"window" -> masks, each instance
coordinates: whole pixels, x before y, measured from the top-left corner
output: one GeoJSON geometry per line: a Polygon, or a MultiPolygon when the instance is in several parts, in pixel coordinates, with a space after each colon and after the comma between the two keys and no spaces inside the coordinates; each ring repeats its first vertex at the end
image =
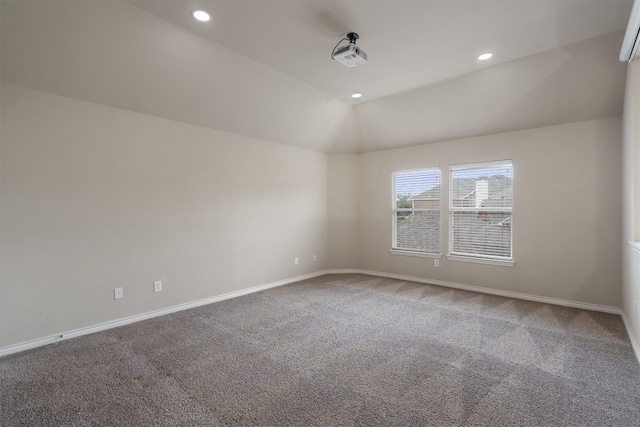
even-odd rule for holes
{"type": "Polygon", "coordinates": [[[450,234],[449,259],[493,263],[491,262],[512,264],[512,233],[513,169],[511,161],[452,166],[450,170],[450,234]]]}
{"type": "Polygon", "coordinates": [[[420,256],[439,255],[440,251],[440,189],[441,181],[439,169],[423,169],[417,170],[397,171],[393,173],[393,234],[392,253],[406,253],[420,256]]]}

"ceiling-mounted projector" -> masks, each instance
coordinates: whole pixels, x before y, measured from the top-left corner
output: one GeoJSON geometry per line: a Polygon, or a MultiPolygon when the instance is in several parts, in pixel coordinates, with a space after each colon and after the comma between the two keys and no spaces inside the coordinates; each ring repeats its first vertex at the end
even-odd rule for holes
{"type": "Polygon", "coordinates": [[[365,64],[367,63],[367,57],[366,53],[356,46],[356,41],[360,36],[356,33],[352,32],[347,34],[347,37],[340,40],[332,52],[331,57],[345,66],[350,68],[365,64]],[[349,40],[349,44],[345,46],[338,48],[338,45],[345,40],[349,40]]]}
{"type": "Polygon", "coordinates": [[[367,56],[365,52],[360,49],[354,44],[350,44],[348,45],[337,49],[333,55],[333,59],[339,62],[347,67],[353,67],[367,63],[367,56]]]}

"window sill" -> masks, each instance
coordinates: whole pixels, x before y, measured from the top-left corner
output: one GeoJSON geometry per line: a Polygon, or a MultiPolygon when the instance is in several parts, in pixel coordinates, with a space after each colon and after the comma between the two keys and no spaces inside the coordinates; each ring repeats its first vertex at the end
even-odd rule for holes
{"type": "Polygon", "coordinates": [[[515,262],[511,260],[503,260],[480,258],[469,257],[453,255],[448,255],[447,259],[451,261],[455,261],[475,263],[493,265],[497,266],[512,267],[514,266],[515,262]]]}
{"type": "Polygon", "coordinates": [[[436,259],[441,259],[441,254],[434,254],[422,252],[418,252],[396,249],[391,249],[390,252],[391,254],[396,255],[418,257],[436,259]]]}

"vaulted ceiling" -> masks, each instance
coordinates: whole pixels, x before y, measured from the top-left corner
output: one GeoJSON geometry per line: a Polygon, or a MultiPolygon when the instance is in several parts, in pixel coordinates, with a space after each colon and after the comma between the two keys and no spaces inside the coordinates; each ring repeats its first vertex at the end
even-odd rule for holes
{"type": "Polygon", "coordinates": [[[4,82],[119,108],[327,153],[359,153],[472,136],[621,115],[626,67],[617,58],[632,3],[626,0],[389,0],[322,1],[286,0],[60,1],[0,1],[1,78],[4,82]],[[332,48],[349,30],[359,32],[358,46],[368,53],[369,63],[355,68],[346,68],[329,58],[332,48]],[[195,8],[210,11],[214,19],[206,23],[195,21],[189,13],[195,8]],[[477,61],[478,54],[488,51],[495,53],[490,61],[477,61]],[[357,90],[364,96],[356,101],[349,96],[357,90]]]}

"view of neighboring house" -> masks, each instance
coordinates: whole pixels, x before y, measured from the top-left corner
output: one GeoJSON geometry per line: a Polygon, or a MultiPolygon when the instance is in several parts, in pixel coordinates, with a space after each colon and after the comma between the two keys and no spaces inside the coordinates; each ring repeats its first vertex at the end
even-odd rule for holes
{"type": "MultiPolygon", "coordinates": [[[[448,251],[452,253],[478,253],[499,257],[511,257],[511,213],[497,210],[511,207],[513,195],[510,176],[494,175],[489,177],[453,179],[451,208],[476,208],[465,211],[457,211],[451,217],[451,227],[454,246],[448,251]]],[[[414,210],[410,215],[398,218],[396,226],[396,248],[431,253],[440,253],[440,213],[439,209],[441,188],[437,186],[410,198],[414,210]],[[419,209],[437,209],[424,211],[419,209]]]]}

